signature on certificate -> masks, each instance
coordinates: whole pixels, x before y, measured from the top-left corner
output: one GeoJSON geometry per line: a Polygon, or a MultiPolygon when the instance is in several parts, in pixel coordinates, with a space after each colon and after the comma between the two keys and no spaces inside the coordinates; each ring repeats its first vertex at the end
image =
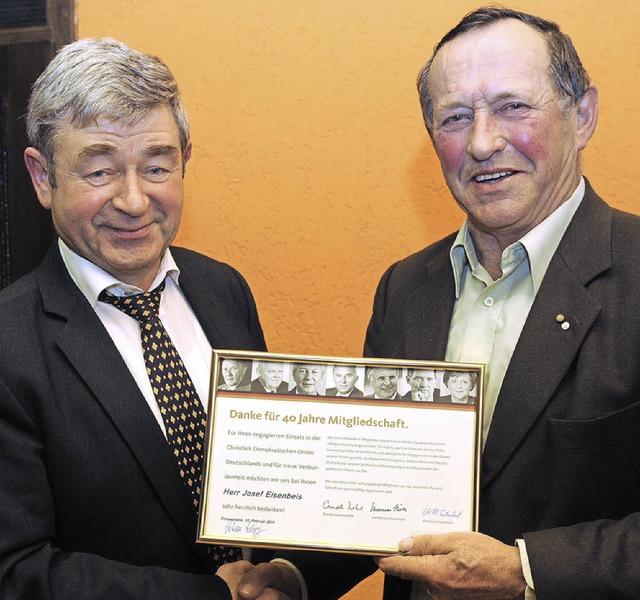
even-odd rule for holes
{"type": "Polygon", "coordinates": [[[375,502],[371,502],[370,512],[379,513],[377,512],[390,513],[407,512],[407,508],[403,504],[399,503],[392,505],[381,506],[376,504],[375,502]]]}
{"type": "Polygon", "coordinates": [[[334,510],[352,512],[359,512],[364,509],[363,505],[359,504],[359,503],[348,500],[345,502],[333,503],[329,500],[325,500],[323,503],[323,509],[328,510],[334,510]]]}
{"type": "MultiPolygon", "coordinates": [[[[254,538],[259,538],[267,529],[262,527],[260,523],[251,522],[244,525],[244,532],[250,535],[254,538]]],[[[235,521],[227,522],[224,529],[224,534],[239,534],[243,531],[243,527],[239,522],[235,521]]]]}
{"type": "Polygon", "coordinates": [[[235,522],[236,521],[232,521],[225,524],[224,533],[227,534],[233,534],[238,533],[242,531],[242,528],[239,523],[235,522]]]}
{"type": "Polygon", "coordinates": [[[259,538],[262,533],[266,531],[266,529],[261,527],[259,523],[248,523],[245,527],[246,533],[251,534],[254,539],[259,538]]]}
{"type": "Polygon", "coordinates": [[[454,519],[458,519],[462,514],[463,510],[455,510],[447,508],[437,507],[427,507],[423,509],[423,516],[435,516],[443,518],[454,519]]]}

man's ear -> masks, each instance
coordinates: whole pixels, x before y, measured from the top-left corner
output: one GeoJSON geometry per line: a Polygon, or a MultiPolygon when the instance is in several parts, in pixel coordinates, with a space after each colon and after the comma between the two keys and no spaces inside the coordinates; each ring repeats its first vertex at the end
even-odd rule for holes
{"type": "Polygon", "coordinates": [[[182,159],[182,174],[183,178],[184,178],[186,171],[186,165],[189,160],[190,160],[192,152],[192,144],[191,140],[189,140],[184,151],[182,159]]]}
{"type": "Polygon", "coordinates": [[[593,134],[597,123],[598,115],[598,96],[597,89],[592,85],[578,102],[576,107],[577,115],[576,143],[578,151],[583,150],[593,134]]]}
{"type": "Polygon", "coordinates": [[[47,165],[42,153],[33,147],[27,147],[24,152],[24,159],[26,167],[29,172],[31,179],[39,201],[44,208],[51,209],[51,186],[49,181],[47,165]]]}

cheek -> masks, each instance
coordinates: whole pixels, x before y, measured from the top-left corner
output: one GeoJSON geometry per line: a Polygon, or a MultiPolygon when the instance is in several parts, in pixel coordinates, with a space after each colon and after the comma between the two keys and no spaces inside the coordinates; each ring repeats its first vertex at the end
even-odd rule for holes
{"type": "Polygon", "coordinates": [[[535,122],[525,126],[513,125],[508,131],[509,141],[512,146],[522,155],[534,163],[541,161],[547,156],[558,149],[553,131],[541,123],[535,122]]]}
{"type": "Polygon", "coordinates": [[[148,197],[154,201],[161,211],[168,215],[180,215],[182,210],[184,197],[183,192],[183,186],[181,180],[165,182],[158,188],[147,190],[148,197]]]}
{"type": "Polygon", "coordinates": [[[108,200],[104,198],[104,194],[96,193],[93,189],[91,194],[81,189],[70,189],[59,187],[53,195],[52,198],[51,210],[54,221],[60,223],[73,223],[79,227],[91,223],[94,218],[100,211],[104,205],[108,200]]]}
{"type": "Polygon", "coordinates": [[[445,174],[458,171],[465,158],[467,145],[465,139],[461,135],[441,134],[437,134],[434,138],[434,145],[436,153],[441,163],[442,169],[445,174]]]}

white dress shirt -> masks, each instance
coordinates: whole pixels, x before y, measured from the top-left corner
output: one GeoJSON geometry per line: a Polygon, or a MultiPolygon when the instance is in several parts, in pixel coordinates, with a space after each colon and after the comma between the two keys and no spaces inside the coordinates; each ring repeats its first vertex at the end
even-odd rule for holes
{"type": "MultiPolygon", "coordinates": [[[[59,247],[64,262],[74,282],[86,297],[110,335],[166,437],[165,427],[148,378],[141,348],[140,331],[138,321],[111,305],[98,301],[98,296],[105,288],[118,297],[147,291],[122,283],[93,263],[73,252],[63,241],[59,239],[59,247]]],[[[159,316],[185,365],[206,412],[208,400],[212,349],[196,317],[178,285],[179,270],[168,248],[163,258],[157,275],[149,289],[155,289],[166,277],[166,287],[162,294],[159,316]]]]}
{"type": "MultiPolygon", "coordinates": [[[[138,386],[165,436],[166,429],[146,371],[143,355],[138,321],[112,305],[97,301],[99,294],[106,289],[116,296],[126,296],[146,291],[119,281],[96,265],[75,253],[60,238],[59,247],[64,263],[72,279],[85,296],[107,330],[138,386]]],[[[158,272],[149,289],[153,289],[166,279],[166,284],[161,298],[159,317],[173,342],[188,372],[206,412],[208,403],[212,350],[204,332],[178,284],[180,272],[168,248],[164,255],[158,272]]],[[[295,565],[283,559],[273,559],[291,566],[300,583],[304,600],[308,598],[305,582],[295,565]]],[[[243,557],[246,561],[251,559],[251,548],[242,547],[243,557]]]]}

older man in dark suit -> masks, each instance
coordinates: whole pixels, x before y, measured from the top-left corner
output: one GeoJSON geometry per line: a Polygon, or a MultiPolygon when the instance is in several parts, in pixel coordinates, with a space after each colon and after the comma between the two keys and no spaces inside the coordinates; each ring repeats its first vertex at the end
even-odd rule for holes
{"type": "Polygon", "coordinates": [[[335,387],[328,387],[326,390],[326,396],[335,397],[340,397],[363,398],[363,392],[356,386],[358,379],[358,375],[357,368],[353,365],[334,365],[331,371],[335,387]]]}
{"type": "Polygon", "coordinates": [[[291,395],[320,395],[324,384],[326,369],[326,365],[322,364],[308,363],[294,363],[292,367],[292,376],[294,384],[292,388],[287,392],[291,395]]]}
{"type": "Polygon", "coordinates": [[[437,381],[436,374],[433,369],[422,369],[408,368],[406,379],[410,389],[403,395],[403,400],[409,400],[423,402],[440,402],[439,393],[435,388],[437,381]]]}
{"type": "MultiPolygon", "coordinates": [[[[467,532],[409,537],[400,541],[400,554],[379,559],[378,566],[390,576],[385,578],[384,600],[420,600],[428,598],[543,598],[548,600],[640,598],[640,313],[637,300],[640,295],[640,218],[608,207],[582,176],[580,156],[595,130],[599,98],[569,38],[553,22],[509,9],[491,7],[474,10],[442,38],[418,79],[425,122],[449,188],[468,218],[460,231],[391,266],[380,280],[364,349],[367,356],[487,363],[479,532],[467,532]]],[[[364,560],[335,561],[324,580],[321,560],[297,561],[318,597],[330,598],[339,581],[350,585],[355,575],[367,573],[364,560]]]]}
{"type": "Polygon", "coordinates": [[[3,600],[54,598],[58,600],[176,598],[229,600],[249,562],[239,561],[238,549],[195,544],[205,417],[202,400],[207,397],[212,347],[264,351],[265,344],[252,294],[242,276],[231,267],[190,251],[170,246],[177,232],[183,205],[183,173],[191,152],[188,124],[176,82],[163,62],[110,39],[77,41],[61,50],[34,86],[27,121],[31,145],[25,152],[25,160],[41,205],[51,210],[59,238],[38,269],[0,293],[0,584],[3,600]]]}
{"type": "Polygon", "coordinates": [[[256,364],[257,378],[251,381],[249,391],[257,393],[262,393],[285,394],[288,392],[288,384],[283,380],[285,373],[285,367],[283,362],[260,360],[256,364]]]}
{"type": "Polygon", "coordinates": [[[250,361],[239,360],[234,358],[224,358],[221,362],[221,371],[223,383],[219,384],[218,389],[222,391],[234,391],[241,392],[250,390],[250,383],[247,375],[250,369],[251,363],[250,361]]]}

